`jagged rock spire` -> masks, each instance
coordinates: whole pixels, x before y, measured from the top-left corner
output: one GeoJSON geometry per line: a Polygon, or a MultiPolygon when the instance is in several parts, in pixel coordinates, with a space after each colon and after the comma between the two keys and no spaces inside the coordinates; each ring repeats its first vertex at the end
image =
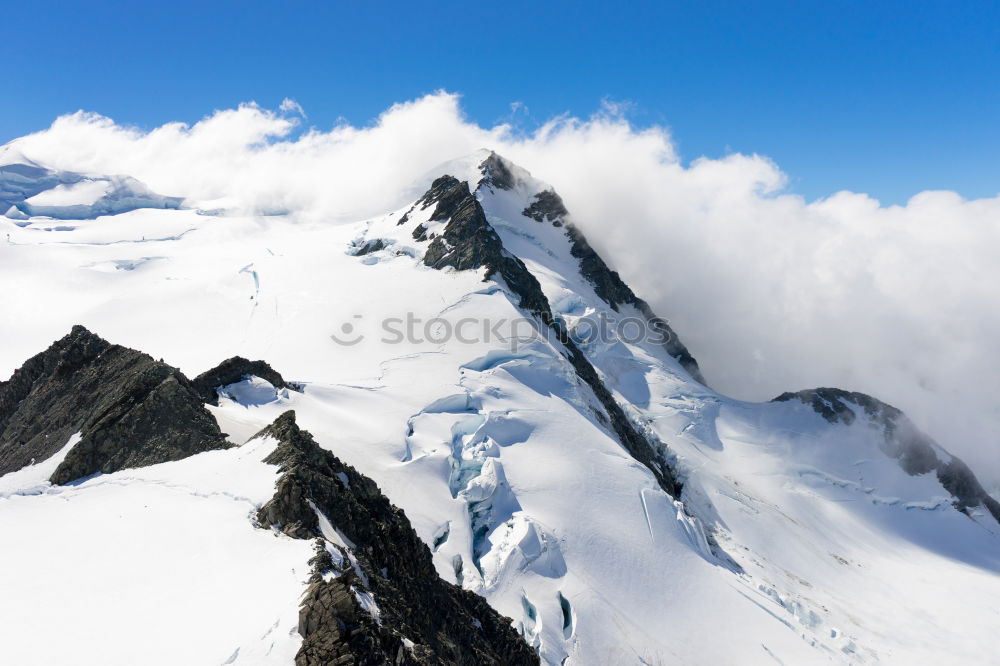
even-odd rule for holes
{"type": "Polygon", "coordinates": [[[0,475],[51,457],[64,446],[74,432],[82,436],[52,475],[52,483],[64,483],[99,472],[104,473],[179,459],[204,451],[228,446],[214,418],[205,409],[192,383],[178,370],[143,353],[107,342],[79,324],[66,336],[26,362],[7,382],[0,382],[0,475]]]}

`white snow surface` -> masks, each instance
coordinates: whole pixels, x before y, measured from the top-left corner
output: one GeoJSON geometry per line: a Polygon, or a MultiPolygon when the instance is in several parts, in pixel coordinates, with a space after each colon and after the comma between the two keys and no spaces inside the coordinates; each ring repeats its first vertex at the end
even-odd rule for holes
{"type": "MultiPolygon", "coordinates": [[[[910,477],[879,449],[878,434],[863,420],[833,427],[801,402],[754,404],[729,399],[697,383],[659,346],[612,340],[582,348],[634,422],[664,443],[686,486],[680,503],[660,489],[651,473],[627,453],[603,421],[603,408],[565,359],[562,347],[546,334],[512,345],[482,336],[482,323],[523,317],[505,287],[477,272],[434,271],[420,261],[427,246],[411,236],[417,223],[440,233],[428,209],[406,207],[354,225],[325,225],[290,215],[218,215],[192,210],[134,210],[61,229],[0,218],[1,309],[8,321],[0,351],[0,375],[6,375],[79,322],[113,342],[163,358],[192,377],[233,355],[266,360],[287,379],[304,383],[303,393],[280,391],[257,377],[225,388],[214,414],[231,441],[240,445],[290,407],[319,443],[376,481],[432,550],[439,575],[482,595],[515,626],[548,664],[992,664],[1000,644],[995,630],[1000,589],[1000,527],[984,510],[962,515],[933,475],[910,477]],[[419,340],[385,342],[409,315],[420,319],[419,340]],[[473,322],[464,341],[443,334],[463,321],[473,322]],[[386,248],[356,257],[357,247],[382,238],[386,248]]],[[[0,479],[0,524],[9,539],[0,553],[0,661],[7,663],[290,663],[299,643],[295,628],[298,599],[307,578],[311,543],[279,537],[251,525],[250,516],[273,493],[274,468],[260,463],[272,442],[253,440],[241,447],[54,488],[44,482],[51,460],[0,479]]],[[[637,313],[612,311],[580,274],[563,229],[520,215],[544,185],[517,168],[514,191],[479,189],[477,195],[505,246],[536,275],[554,310],[572,325],[583,315],[604,312],[614,320],[637,313]]],[[[413,187],[420,192],[444,172],[477,185],[480,153],[442,166],[413,187]]],[[[378,598],[358,597],[376,613],[378,598]]]]}
{"type": "Polygon", "coordinates": [[[299,596],[310,573],[311,542],[292,539],[252,526],[251,517],[273,494],[277,468],[260,462],[274,447],[275,441],[264,437],[239,448],[210,452],[180,461],[93,477],[67,486],[50,486],[45,479],[70,446],[48,461],[0,478],[0,522],[7,536],[0,560],[0,586],[5,596],[0,608],[0,651],[3,663],[23,665],[80,664],[246,664],[291,663],[301,641],[297,631],[299,596]]]}
{"type": "Polygon", "coordinates": [[[38,206],[46,207],[51,206],[55,207],[77,205],[88,206],[92,205],[107,193],[110,188],[110,182],[99,180],[83,180],[73,184],[62,184],[26,199],[25,202],[33,207],[38,206]]]}

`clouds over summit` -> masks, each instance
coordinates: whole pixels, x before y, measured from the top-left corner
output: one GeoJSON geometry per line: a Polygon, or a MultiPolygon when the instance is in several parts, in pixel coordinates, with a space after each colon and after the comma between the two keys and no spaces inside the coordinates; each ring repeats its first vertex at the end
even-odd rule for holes
{"type": "Polygon", "coordinates": [[[457,95],[439,93],[392,106],[366,127],[340,124],[329,130],[309,129],[303,110],[289,99],[275,112],[251,104],[216,112],[194,124],[171,123],[148,131],[120,125],[107,118],[82,112],[58,118],[49,129],[17,140],[0,153],[0,162],[22,156],[50,168],[138,177],[157,192],[202,201],[221,200],[246,210],[295,212],[306,223],[347,223],[383,212],[413,200],[436,165],[488,146],[554,185],[595,248],[678,330],[715,388],[738,397],[762,401],[787,390],[829,385],[867,392],[901,408],[945,446],[978,468],[987,484],[1000,478],[1000,377],[995,341],[1000,338],[1000,198],[965,200],[950,191],[926,191],[901,206],[885,206],[863,193],[839,192],[811,203],[784,190],[788,177],[767,157],[737,154],[683,163],[667,128],[632,126],[618,108],[604,107],[590,118],[558,117],[527,133],[509,125],[482,127],[464,118],[457,95]]]}

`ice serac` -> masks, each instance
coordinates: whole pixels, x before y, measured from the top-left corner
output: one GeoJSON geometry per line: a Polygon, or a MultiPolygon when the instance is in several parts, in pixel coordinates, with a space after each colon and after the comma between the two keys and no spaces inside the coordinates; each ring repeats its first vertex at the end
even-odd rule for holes
{"type": "MultiPolygon", "coordinates": [[[[435,205],[430,221],[446,222],[439,235],[429,239],[419,225],[413,234],[416,240],[431,240],[422,260],[427,266],[438,269],[450,267],[460,270],[486,269],[484,280],[499,277],[517,299],[519,307],[539,320],[566,350],[566,357],[582,381],[588,385],[605,410],[615,433],[626,450],[653,473],[663,489],[675,497],[680,493],[679,481],[659,453],[666,448],[661,442],[653,441],[633,424],[584,353],[577,346],[562,323],[555,317],[538,280],[519,257],[508,251],[487,218],[479,199],[471,192],[467,183],[445,174],[434,181],[431,188],[417,203],[425,208],[435,205]]],[[[485,182],[499,187],[513,182],[513,176],[509,168],[498,174],[489,165],[502,163],[494,153],[482,166],[485,182]]]]}
{"type": "Polygon", "coordinates": [[[298,390],[299,386],[286,382],[280,374],[264,361],[259,360],[251,361],[237,355],[226,360],[217,366],[199,375],[192,380],[193,386],[204,402],[218,406],[218,397],[217,389],[242,381],[252,376],[258,377],[267,381],[274,387],[298,390]]]}
{"type": "Polygon", "coordinates": [[[43,461],[59,451],[74,432],[82,435],[53,473],[50,481],[58,485],[100,472],[104,473],[179,459],[208,450],[227,447],[225,439],[213,417],[205,409],[191,382],[177,369],[137,351],[109,343],[81,326],[75,326],[71,333],[51,345],[47,350],[31,358],[6,381],[0,383],[0,475],[43,461]]]}
{"type": "Polygon", "coordinates": [[[921,475],[934,472],[941,485],[955,498],[955,507],[963,512],[982,505],[1000,523],[1000,503],[988,494],[966,463],[947,452],[928,436],[919,430],[901,410],[865,394],[833,388],[819,388],[795,392],[786,392],[775,398],[773,402],[802,401],[830,423],[850,425],[860,418],[867,420],[872,427],[881,431],[883,437],[881,449],[888,456],[897,460],[901,468],[909,475],[921,475]]]}
{"type": "Polygon", "coordinates": [[[279,444],[264,462],[279,466],[280,475],[274,497],[257,512],[258,521],[296,539],[316,539],[316,557],[312,560],[313,575],[301,601],[299,631],[304,640],[295,660],[299,666],[318,666],[328,664],[538,664],[538,657],[512,628],[510,619],[500,616],[479,596],[440,579],[433,565],[430,550],[417,536],[402,511],[390,503],[375,483],[318,445],[309,433],[298,428],[294,411],[286,412],[256,436],[274,438],[279,444]]]}

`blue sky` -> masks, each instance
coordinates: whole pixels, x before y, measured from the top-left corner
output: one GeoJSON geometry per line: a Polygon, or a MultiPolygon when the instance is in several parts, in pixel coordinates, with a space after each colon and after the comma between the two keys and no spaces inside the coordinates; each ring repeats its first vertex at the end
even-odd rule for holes
{"type": "Polygon", "coordinates": [[[630,118],[636,125],[669,125],[685,160],[735,151],[769,155],[790,175],[790,189],[812,199],[844,188],[868,193],[892,204],[924,189],[953,189],[967,197],[994,196],[1000,187],[1000,2],[922,0],[866,2],[664,2],[648,3],[574,2],[432,3],[248,1],[238,2],[3,1],[0,45],[4,101],[0,106],[0,143],[46,126],[59,114],[85,108],[143,128],[175,120],[193,122],[213,110],[252,100],[273,109],[287,96],[304,106],[311,124],[326,129],[340,117],[364,125],[391,104],[440,89],[461,93],[468,117],[486,126],[511,117],[511,102],[521,102],[527,110],[512,117],[527,130],[559,113],[589,116],[606,99],[628,104],[630,118]]]}

